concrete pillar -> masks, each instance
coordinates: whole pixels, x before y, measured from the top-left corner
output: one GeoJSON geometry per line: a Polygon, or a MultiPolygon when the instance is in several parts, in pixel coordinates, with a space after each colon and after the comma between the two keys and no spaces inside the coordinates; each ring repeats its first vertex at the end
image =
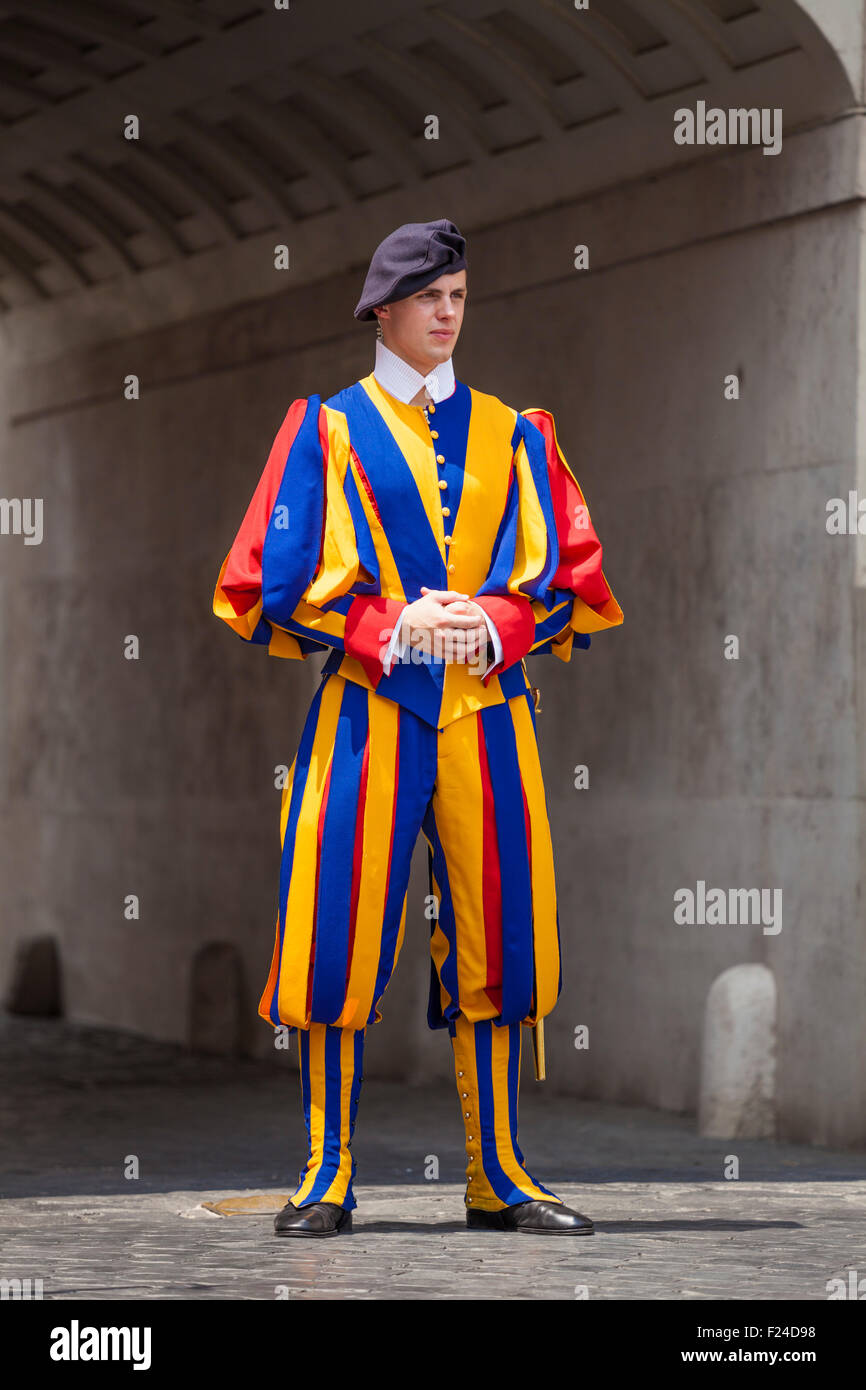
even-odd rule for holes
{"type": "Polygon", "coordinates": [[[776,990],[773,973],[762,964],[741,964],[725,970],[714,980],[706,1000],[701,1067],[698,1130],[701,1135],[729,1138],[767,1138],[776,1136],[775,1083],[776,990]]]}

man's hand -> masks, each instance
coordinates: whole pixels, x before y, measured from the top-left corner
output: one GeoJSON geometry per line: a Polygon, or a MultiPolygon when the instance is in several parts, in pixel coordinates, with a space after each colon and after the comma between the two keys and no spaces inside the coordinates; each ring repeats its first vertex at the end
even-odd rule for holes
{"type": "Polygon", "coordinates": [[[475,660],[487,645],[488,633],[482,610],[465,594],[452,590],[438,591],[422,586],[420,598],[407,606],[404,612],[402,634],[412,646],[431,651],[433,656],[452,662],[468,663],[475,660]]]}

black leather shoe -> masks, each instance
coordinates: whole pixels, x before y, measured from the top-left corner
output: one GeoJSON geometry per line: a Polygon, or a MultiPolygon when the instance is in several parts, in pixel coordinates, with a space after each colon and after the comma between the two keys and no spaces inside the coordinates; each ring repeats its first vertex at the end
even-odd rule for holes
{"type": "Polygon", "coordinates": [[[302,1207],[296,1207],[289,1201],[275,1217],[274,1226],[275,1232],[278,1236],[323,1237],[334,1236],[352,1231],[352,1211],[330,1202],[312,1203],[302,1207]]]}
{"type": "Polygon", "coordinates": [[[539,1200],[530,1200],[495,1211],[467,1208],[467,1226],[476,1229],[506,1230],[530,1233],[587,1235],[594,1233],[594,1225],[590,1219],[562,1204],[539,1200]]]}

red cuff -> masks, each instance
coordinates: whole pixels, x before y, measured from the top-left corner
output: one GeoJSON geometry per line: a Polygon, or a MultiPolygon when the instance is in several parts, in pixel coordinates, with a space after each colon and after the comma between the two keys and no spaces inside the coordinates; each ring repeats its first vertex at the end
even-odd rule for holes
{"type": "Polygon", "coordinates": [[[529,599],[520,595],[494,596],[486,595],[473,599],[495,623],[502,644],[503,658],[499,664],[488,669],[481,681],[486,686],[491,678],[523,658],[531,649],[535,636],[535,620],[529,599]]]}
{"type": "Polygon", "coordinates": [[[346,616],[344,642],[346,653],[360,662],[374,690],[383,676],[382,662],[399,616],[406,604],[406,600],[391,599],[375,595],[361,595],[354,598],[346,616]]]}

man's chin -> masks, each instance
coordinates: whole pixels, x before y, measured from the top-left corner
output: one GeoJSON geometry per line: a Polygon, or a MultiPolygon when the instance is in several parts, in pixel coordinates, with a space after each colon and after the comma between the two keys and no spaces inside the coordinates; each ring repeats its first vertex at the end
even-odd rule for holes
{"type": "Polygon", "coordinates": [[[440,364],[448,360],[452,354],[454,343],[454,339],[450,339],[447,343],[436,343],[435,339],[428,348],[428,354],[431,360],[435,364],[440,364]]]}

